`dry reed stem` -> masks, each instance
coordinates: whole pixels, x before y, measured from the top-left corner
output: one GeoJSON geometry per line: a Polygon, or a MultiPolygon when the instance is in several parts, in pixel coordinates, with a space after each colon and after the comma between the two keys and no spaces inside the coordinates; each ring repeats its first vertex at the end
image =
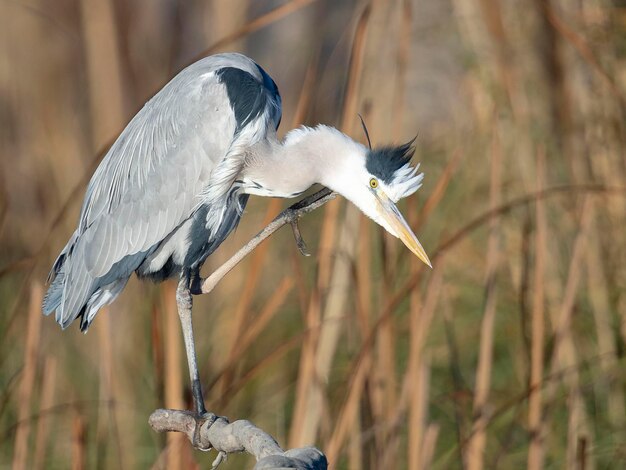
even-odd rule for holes
{"type": "Polygon", "coordinates": [[[414,210],[409,211],[410,225],[414,228],[416,233],[422,227],[425,221],[427,221],[431,214],[441,201],[446,191],[451,180],[459,166],[464,154],[461,150],[456,150],[453,154],[452,158],[448,161],[441,175],[437,180],[436,184],[428,196],[419,214],[414,210]],[[415,216],[411,217],[415,212],[415,216]]]}
{"type": "MultiPolygon", "coordinates": [[[[538,470],[543,469],[545,428],[543,424],[542,397],[545,329],[544,314],[545,293],[544,288],[545,266],[547,259],[547,222],[545,205],[543,199],[537,199],[535,206],[535,260],[533,280],[533,294],[531,336],[531,351],[529,393],[528,425],[530,437],[527,466],[528,470],[538,470]]],[[[537,151],[536,190],[541,192],[545,186],[545,154],[543,148],[537,151]]]]}
{"type": "Polygon", "coordinates": [[[152,298],[151,305],[151,315],[150,319],[151,333],[151,340],[150,344],[152,353],[151,357],[154,368],[154,381],[159,402],[163,402],[163,397],[165,377],[164,370],[164,348],[163,333],[162,310],[157,299],[156,303],[152,298]]]}
{"type": "MultiPolygon", "coordinates": [[[[371,322],[372,308],[372,272],[371,259],[372,247],[371,226],[362,215],[359,227],[359,234],[357,238],[357,251],[354,276],[355,292],[354,297],[356,316],[359,333],[358,337],[362,340],[370,333],[369,326],[371,322]]],[[[350,430],[350,448],[349,461],[351,469],[360,470],[366,466],[368,461],[364,453],[362,435],[363,420],[361,419],[359,406],[363,400],[364,384],[356,383],[360,388],[359,393],[355,395],[357,409],[353,412],[352,426],[350,430]]],[[[335,424],[333,434],[330,439],[328,445],[337,449],[341,447],[341,437],[336,437],[339,424],[335,424]]],[[[366,368],[365,382],[370,381],[372,357],[369,353],[363,360],[366,368]]],[[[341,423],[341,419],[346,416],[347,402],[339,412],[336,423],[341,423]]],[[[372,391],[372,387],[367,387],[365,391],[372,391]]],[[[332,452],[337,452],[334,448],[332,452]]]]}
{"type": "Polygon", "coordinates": [[[321,420],[320,411],[324,402],[324,393],[345,316],[344,310],[349,293],[351,265],[353,259],[355,243],[354,237],[358,230],[360,215],[356,208],[351,206],[346,209],[345,219],[342,225],[338,246],[338,255],[335,260],[332,275],[332,283],[329,289],[325,306],[314,361],[314,377],[309,390],[305,417],[301,424],[301,439],[305,442],[313,442],[318,432],[321,420]]]}
{"type": "Polygon", "coordinates": [[[31,411],[31,402],[37,368],[40,341],[41,321],[42,316],[40,310],[43,297],[43,289],[40,283],[32,282],[30,292],[30,302],[28,310],[28,318],[22,375],[17,406],[18,427],[16,431],[12,466],[12,470],[22,470],[28,468],[29,450],[30,421],[28,417],[31,411]]]}
{"type": "Polygon", "coordinates": [[[361,436],[362,432],[362,428],[361,419],[359,413],[356,413],[354,421],[351,429],[348,446],[348,470],[362,470],[365,466],[364,459],[364,455],[361,436]]]}
{"type": "Polygon", "coordinates": [[[118,132],[125,120],[125,114],[123,110],[123,87],[121,82],[122,70],[118,47],[118,38],[113,3],[109,0],[81,0],[80,9],[85,37],[86,61],[89,87],[91,126],[95,147],[99,148],[118,132]]]}
{"type": "Polygon", "coordinates": [[[284,277],[275,290],[273,294],[268,300],[263,308],[253,322],[241,337],[241,344],[239,351],[245,350],[256,339],[271,320],[285,301],[287,296],[293,287],[295,281],[290,277],[284,277]]]}
{"type": "Polygon", "coordinates": [[[118,423],[117,408],[115,405],[115,397],[118,396],[113,371],[113,354],[111,340],[112,336],[110,307],[104,307],[101,311],[98,327],[98,345],[99,355],[98,362],[99,366],[100,388],[99,392],[101,401],[107,405],[98,407],[97,426],[97,438],[105,452],[107,456],[100,456],[99,459],[106,460],[111,452],[111,440],[114,445],[118,460],[116,464],[123,468],[122,458],[124,458],[121,446],[118,423]]]}
{"type": "Polygon", "coordinates": [[[338,414],[333,427],[333,433],[325,447],[329,462],[334,463],[338,462],[341,449],[350,431],[350,427],[354,422],[358,415],[359,407],[364,385],[370,368],[372,367],[371,355],[367,355],[364,359],[360,361],[356,364],[356,368],[348,383],[346,399],[338,414]]]}
{"type": "Polygon", "coordinates": [[[80,412],[81,411],[76,411],[73,418],[72,427],[72,457],[71,470],[82,470],[86,468],[86,436],[84,419],[80,412]]]}
{"type": "Polygon", "coordinates": [[[500,0],[480,0],[478,1],[485,26],[491,40],[492,46],[496,51],[495,55],[494,66],[497,70],[497,74],[493,78],[498,81],[506,93],[512,110],[516,116],[520,116],[520,112],[517,105],[517,96],[516,83],[514,75],[514,69],[515,63],[510,60],[510,46],[507,32],[504,24],[501,4],[500,0]]]}
{"type": "Polygon", "coordinates": [[[421,470],[426,470],[432,468],[436,449],[437,441],[440,429],[438,424],[431,424],[427,427],[422,446],[422,459],[419,468],[421,470]]]}
{"type": "MultiPolygon", "coordinates": [[[[4,232],[5,224],[7,218],[8,208],[8,198],[6,194],[4,186],[4,182],[0,179],[0,236],[2,236],[4,232]]],[[[0,270],[0,274],[1,272],[4,270],[0,270]]]]}
{"type": "Polygon", "coordinates": [[[555,373],[557,367],[565,365],[563,362],[567,353],[563,351],[565,342],[571,340],[571,323],[574,306],[582,272],[583,259],[586,249],[588,232],[590,228],[593,217],[593,209],[591,200],[586,196],[583,203],[579,232],[576,237],[573,248],[569,266],[567,280],[564,292],[562,302],[554,323],[554,343],[551,361],[552,367],[551,372],[555,373]]]}
{"type": "Polygon", "coordinates": [[[611,92],[623,105],[625,101],[623,92],[622,91],[611,74],[606,71],[585,39],[573,29],[557,15],[553,8],[550,7],[549,3],[543,3],[543,11],[550,23],[559,34],[578,52],[582,59],[590,65],[592,69],[596,72],[609,88],[611,92]]]}
{"type": "Polygon", "coordinates": [[[230,389],[227,392],[227,396],[221,400],[225,405],[248,383],[267,367],[281,359],[290,351],[298,346],[301,346],[302,342],[305,338],[305,333],[296,335],[279,345],[269,353],[260,359],[245,372],[241,374],[237,381],[233,382],[230,389]]]}
{"type": "Polygon", "coordinates": [[[310,108],[313,95],[314,86],[318,71],[319,53],[315,53],[309,63],[306,70],[300,94],[295,109],[291,126],[292,129],[302,125],[310,108]]]}
{"type": "MultiPolygon", "coordinates": [[[[377,336],[374,346],[375,365],[372,369],[372,389],[373,393],[372,400],[372,411],[376,422],[386,424],[381,426],[377,426],[375,434],[378,460],[376,464],[386,469],[395,467],[394,458],[398,453],[393,431],[386,423],[389,417],[397,406],[397,400],[398,382],[396,368],[396,355],[395,346],[397,342],[395,325],[391,316],[382,322],[377,330],[377,336]]],[[[382,233],[383,243],[387,253],[383,258],[384,262],[383,269],[383,281],[379,287],[381,291],[381,304],[385,303],[391,294],[393,285],[395,258],[393,252],[395,248],[393,244],[396,240],[390,240],[390,236],[382,233]]]]}
{"type": "Polygon", "coordinates": [[[423,454],[422,447],[425,441],[425,431],[427,428],[430,380],[430,360],[429,355],[420,353],[420,356],[410,374],[414,383],[412,392],[409,399],[408,438],[408,466],[409,470],[419,470],[423,468],[423,454]]]}
{"type": "Polygon", "coordinates": [[[57,360],[53,357],[48,357],[45,361],[43,369],[44,373],[40,396],[39,417],[37,424],[34,452],[34,459],[32,468],[35,470],[43,469],[46,458],[47,443],[52,420],[50,416],[45,411],[52,408],[55,397],[57,360]]]}
{"type": "MultiPolygon", "coordinates": [[[[320,295],[319,291],[314,290],[311,295],[309,305],[305,317],[305,335],[300,354],[297,383],[295,389],[295,402],[293,415],[290,427],[288,442],[288,447],[294,447],[298,445],[297,443],[303,442],[302,435],[302,430],[299,425],[302,421],[304,416],[307,412],[306,408],[308,401],[308,395],[314,375],[314,364],[315,350],[319,333],[320,322],[320,295]]],[[[327,210],[325,217],[329,214],[327,210]]]]}
{"type": "Polygon", "coordinates": [[[590,232],[590,242],[587,247],[586,255],[588,295],[591,306],[595,324],[598,346],[597,354],[600,358],[600,366],[601,376],[597,379],[605,385],[607,405],[607,417],[616,433],[623,435],[626,423],[626,411],[624,405],[624,393],[619,379],[620,367],[620,359],[617,354],[618,346],[614,335],[609,294],[607,287],[609,283],[602,265],[602,259],[600,237],[595,225],[590,232]]]}
{"type": "Polygon", "coordinates": [[[356,118],[359,99],[359,87],[361,80],[361,71],[363,71],[365,47],[371,11],[370,5],[367,5],[360,14],[356,27],[350,57],[350,62],[348,70],[348,78],[344,100],[343,110],[340,123],[341,130],[348,133],[350,132],[356,118]]]}
{"type": "MultiPolygon", "coordinates": [[[[178,313],[175,295],[175,285],[168,283],[161,286],[162,299],[161,307],[164,324],[163,330],[164,334],[164,344],[165,407],[172,409],[185,409],[182,386],[184,377],[181,367],[181,350],[182,346],[178,313]]],[[[182,454],[185,443],[185,436],[179,433],[167,433],[167,442],[166,469],[176,470],[183,468],[182,454]]]]}
{"type": "MultiPolygon", "coordinates": [[[[577,353],[571,328],[571,321],[581,276],[581,272],[587,243],[587,239],[592,222],[594,210],[590,199],[587,195],[583,201],[580,228],[574,242],[566,283],[561,304],[558,311],[553,312],[552,319],[554,334],[554,344],[552,353],[550,369],[551,375],[558,375],[558,371],[572,371],[561,378],[568,389],[569,400],[568,407],[569,413],[566,461],[568,468],[575,468],[576,463],[579,438],[591,439],[587,425],[587,420],[584,404],[580,398],[581,395],[577,353]]],[[[545,393],[547,402],[551,402],[554,398],[557,388],[557,381],[549,381],[545,393]]]]}
{"type": "Polygon", "coordinates": [[[325,210],[321,228],[318,249],[318,253],[317,268],[318,272],[317,279],[317,295],[322,296],[326,293],[330,280],[333,250],[335,245],[337,222],[336,222],[341,204],[340,200],[330,201],[325,210]]]}
{"type": "MultiPolygon", "coordinates": [[[[499,223],[497,219],[493,219],[490,224],[486,265],[485,288],[485,304],[480,336],[479,357],[476,373],[473,410],[474,419],[472,436],[468,440],[465,457],[468,470],[480,470],[483,466],[483,459],[487,440],[486,427],[489,417],[489,395],[493,362],[493,348],[496,308],[496,278],[499,262],[499,223]]],[[[494,127],[494,132],[492,145],[490,199],[490,206],[493,210],[500,204],[501,194],[501,165],[502,159],[497,132],[497,123],[494,127]]]]}
{"type": "MultiPolygon", "coordinates": [[[[426,297],[422,306],[416,288],[411,294],[409,361],[402,388],[402,396],[396,415],[402,413],[405,408],[404,404],[408,402],[409,414],[408,457],[409,469],[419,469],[423,458],[424,430],[427,426],[429,389],[429,372],[430,363],[429,359],[424,357],[424,350],[442,287],[444,263],[442,258],[434,269],[426,290],[426,297]]],[[[416,260],[413,260],[412,269],[417,270],[416,260]]]]}
{"type": "Polygon", "coordinates": [[[280,20],[286,16],[312,3],[317,0],[292,0],[285,3],[265,14],[254,19],[235,31],[222,38],[214,43],[197,56],[194,61],[212,53],[216,52],[233,42],[249,35],[280,20]]]}
{"type": "Polygon", "coordinates": [[[372,250],[371,243],[371,225],[363,220],[359,227],[360,231],[358,238],[358,253],[356,261],[358,268],[355,274],[355,284],[356,290],[355,301],[357,305],[356,311],[357,315],[357,321],[362,339],[368,334],[370,325],[372,312],[371,305],[372,283],[371,254],[372,250]]]}
{"type": "MultiPolygon", "coordinates": [[[[287,296],[293,287],[294,281],[289,277],[285,277],[279,284],[271,297],[270,297],[261,311],[249,324],[247,329],[243,331],[231,355],[222,370],[218,375],[217,381],[230,370],[232,370],[250,346],[259,336],[267,325],[274,317],[286,299],[287,296]]],[[[229,390],[233,382],[229,380],[228,387],[223,391],[229,390]]],[[[227,385],[224,381],[222,385],[227,385]]]]}
{"type": "MultiPolygon", "coordinates": [[[[206,32],[207,37],[211,38],[211,41],[222,40],[229,37],[233,31],[238,31],[246,22],[250,5],[249,0],[214,0],[209,3],[210,25],[207,25],[206,32]]],[[[244,49],[244,41],[239,39],[244,39],[245,33],[241,38],[228,40],[229,49],[233,51],[240,51],[244,49]]]]}
{"type": "Polygon", "coordinates": [[[396,56],[396,63],[397,69],[395,77],[393,100],[390,108],[393,112],[392,122],[391,126],[392,130],[392,137],[398,140],[401,136],[403,121],[405,117],[405,112],[407,76],[411,46],[413,18],[413,13],[410,0],[402,0],[402,5],[400,9],[400,26],[398,32],[398,44],[396,56]]]}

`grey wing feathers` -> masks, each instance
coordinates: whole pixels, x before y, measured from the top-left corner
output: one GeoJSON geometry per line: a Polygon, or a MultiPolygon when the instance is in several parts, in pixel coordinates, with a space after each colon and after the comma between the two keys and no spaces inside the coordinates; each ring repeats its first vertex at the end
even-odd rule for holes
{"type": "Polygon", "coordinates": [[[210,183],[212,170],[229,154],[236,128],[236,120],[225,88],[214,72],[225,66],[241,68],[263,80],[254,61],[237,54],[223,54],[202,59],[181,72],[147,103],[128,125],[106,155],[90,181],[82,208],[78,228],[55,263],[51,276],[53,281],[44,301],[44,313],[56,312],[56,320],[65,328],[82,312],[86,328],[98,309],[116,297],[124,286],[128,278],[151,250],[189,217],[198,204],[198,197],[210,183]]]}

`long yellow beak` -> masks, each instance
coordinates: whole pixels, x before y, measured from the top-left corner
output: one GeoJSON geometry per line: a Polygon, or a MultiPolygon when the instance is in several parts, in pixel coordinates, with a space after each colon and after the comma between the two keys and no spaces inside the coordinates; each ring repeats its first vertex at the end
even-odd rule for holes
{"type": "Polygon", "coordinates": [[[404,218],[393,202],[381,189],[374,192],[380,205],[379,209],[379,213],[391,227],[399,239],[422,261],[427,265],[432,268],[431,263],[424,249],[404,218]]]}

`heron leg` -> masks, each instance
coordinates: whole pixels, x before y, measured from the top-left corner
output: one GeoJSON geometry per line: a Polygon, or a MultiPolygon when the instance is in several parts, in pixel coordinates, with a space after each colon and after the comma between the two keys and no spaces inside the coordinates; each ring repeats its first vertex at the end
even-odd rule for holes
{"type": "Polygon", "coordinates": [[[182,328],[189,371],[195,410],[198,415],[202,416],[206,414],[200,378],[198,370],[193,331],[192,320],[192,296],[190,288],[190,278],[189,273],[183,273],[180,278],[176,293],[177,305],[182,328]]]}

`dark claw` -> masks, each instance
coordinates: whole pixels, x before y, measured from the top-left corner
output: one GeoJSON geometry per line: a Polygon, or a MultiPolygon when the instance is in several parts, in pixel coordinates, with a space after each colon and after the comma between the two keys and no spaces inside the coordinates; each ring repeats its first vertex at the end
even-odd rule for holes
{"type": "Polygon", "coordinates": [[[298,224],[298,219],[296,218],[290,222],[294,236],[296,244],[300,252],[304,256],[312,256],[308,251],[306,244],[302,237],[298,224]]]}
{"type": "Polygon", "coordinates": [[[200,430],[203,425],[208,422],[208,427],[212,426],[212,425],[219,417],[213,413],[208,412],[204,411],[203,413],[198,415],[195,419],[195,427],[192,442],[193,447],[203,451],[210,451],[212,447],[209,446],[208,448],[202,447],[200,440],[200,430]]]}

